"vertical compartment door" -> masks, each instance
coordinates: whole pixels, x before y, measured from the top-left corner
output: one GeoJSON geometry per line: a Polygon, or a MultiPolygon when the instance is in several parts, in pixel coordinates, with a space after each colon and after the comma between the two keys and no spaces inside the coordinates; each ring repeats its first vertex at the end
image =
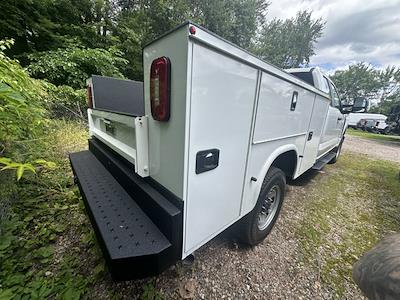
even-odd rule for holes
{"type": "Polygon", "coordinates": [[[311,168],[314,164],[316,160],[318,153],[318,149],[323,131],[326,117],[329,106],[329,101],[326,99],[316,94],[312,108],[312,113],[309,126],[303,153],[303,160],[302,158],[300,173],[302,173],[311,168]]]}
{"type": "Polygon", "coordinates": [[[239,216],[241,204],[243,187],[253,109],[256,90],[257,70],[215,51],[197,44],[193,44],[189,140],[189,159],[187,185],[187,193],[185,207],[185,226],[184,253],[188,254],[195,250],[221,231],[239,216]]]}

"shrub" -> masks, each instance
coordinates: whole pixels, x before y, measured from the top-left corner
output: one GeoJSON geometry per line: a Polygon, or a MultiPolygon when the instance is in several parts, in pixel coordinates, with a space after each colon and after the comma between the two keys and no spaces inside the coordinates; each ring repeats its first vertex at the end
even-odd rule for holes
{"type": "Polygon", "coordinates": [[[33,139],[44,129],[47,122],[45,105],[46,106],[47,93],[40,82],[31,78],[16,60],[12,60],[5,55],[3,51],[8,48],[13,44],[13,40],[1,40],[0,43],[0,134],[0,154],[3,154],[9,150],[10,145],[15,141],[26,139],[33,139]]]}
{"type": "Polygon", "coordinates": [[[77,89],[83,88],[87,78],[94,74],[99,75],[117,77],[123,77],[122,73],[118,70],[120,66],[127,64],[126,60],[120,57],[121,53],[113,49],[108,50],[102,49],[89,49],[75,47],[71,48],[59,49],[52,51],[48,51],[35,53],[28,56],[32,63],[28,67],[29,74],[34,77],[40,79],[44,79],[56,85],[67,85],[77,89]]]}
{"type": "Polygon", "coordinates": [[[49,102],[49,113],[52,118],[59,118],[72,119],[87,120],[87,113],[86,90],[84,89],[74,90],[72,87],[63,85],[61,86],[56,86],[47,82],[46,87],[48,92],[49,102]]]}

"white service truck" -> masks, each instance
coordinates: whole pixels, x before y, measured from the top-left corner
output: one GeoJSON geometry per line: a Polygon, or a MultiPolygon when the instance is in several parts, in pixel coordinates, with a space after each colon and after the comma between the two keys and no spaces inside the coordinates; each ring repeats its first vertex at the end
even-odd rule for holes
{"type": "Polygon", "coordinates": [[[339,98],[333,82],[316,68],[284,71],[263,61],[246,51],[193,23],[187,22],[144,47],[143,51],[144,79],[142,92],[142,83],[110,79],[94,76],[89,83],[89,150],[71,154],[70,159],[74,175],[112,276],[117,281],[157,274],[180,259],[184,259],[231,225],[237,225],[241,240],[251,246],[261,242],[271,230],[280,212],[285,193],[286,178],[295,179],[311,168],[320,169],[327,163],[336,161],[339,155],[346,127],[339,98]]]}

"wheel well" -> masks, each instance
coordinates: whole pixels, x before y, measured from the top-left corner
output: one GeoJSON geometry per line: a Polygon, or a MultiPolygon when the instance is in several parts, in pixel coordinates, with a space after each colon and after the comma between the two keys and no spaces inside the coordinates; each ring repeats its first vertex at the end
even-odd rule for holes
{"type": "Polygon", "coordinates": [[[297,163],[297,156],[296,151],[292,150],[286,152],[279,155],[273,162],[271,166],[272,166],[276,167],[280,169],[285,173],[286,177],[293,178],[295,171],[297,163]]]}

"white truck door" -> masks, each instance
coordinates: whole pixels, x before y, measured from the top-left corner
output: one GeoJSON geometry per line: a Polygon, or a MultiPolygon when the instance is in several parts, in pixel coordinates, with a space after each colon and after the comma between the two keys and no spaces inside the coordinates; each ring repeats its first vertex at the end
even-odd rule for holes
{"type": "MultiPolygon", "coordinates": [[[[340,110],[340,100],[338,95],[333,85],[329,82],[331,101],[330,106],[329,106],[323,132],[318,150],[318,156],[320,156],[331,150],[333,148],[339,143],[341,137],[341,133],[344,125],[345,119],[343,115],[340,110]]],[[[325,78],[324,76],[324,80],[329,81],[325,78]]]]}
{"type": "Polygon", "coordinates": [[[185,205],[185,223],[184,256],[191,253],[225,228],[239,217],[243,190],[245,170],[256,89],[257,75],[257,70],[200,44],[193,43],[191,90],[190,95],[189,138],[187,186],[185,205]]]}

